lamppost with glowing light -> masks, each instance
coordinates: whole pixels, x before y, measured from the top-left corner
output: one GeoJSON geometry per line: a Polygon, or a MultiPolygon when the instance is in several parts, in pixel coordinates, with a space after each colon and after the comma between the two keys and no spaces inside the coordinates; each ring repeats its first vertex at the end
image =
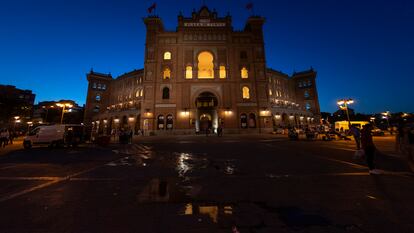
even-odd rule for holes
{"type": "Polygon", "coordinates": [[[60,124],[63,124],[63,121],[65,109],[66,107],[69,108],[73,107],[73,105],[69,103],[58,103],[55,105],[62,108],[62,111],[60,124]]]}
{"type": "Polygon", "coordinates": [[[33,124],[33,122],[29,121],[27,123],[28,129],[27,127],[27,132],[31,131],[30,130],[30,128],[33,124]]]}
{"type": "Polygon", "coordinates": [[[48,114],[49,108],[54,108],[54,106],[52,105],[50,106],[41,106],[43,107],[41,108],[46,110],[45,121],[46,124],[48,121],[48,114]]]}
{"type": "Polygon", "coordinates": [[[14,127],[13,131],[15,132],[16,128],[16,124],[21,122],[20,117],[21,116],[14,116],[15,121],[14,122],[14,127]]]}
{"type": "Polygon", "coordinates": [[[341,110],[346,110],[347,118],[349,126],[351,125],[350,120],[349,112],[348,107],[349,104],[353,104],[354,102],[354,100],[352,99],[342,99],[337,102],[337,103],[339,106],[341,110]]]}
{"type": "Polygon", "coordinates": [[[191,128],[190,115],[190,111],[186,108],[184,108],[183,114],[185,115],[183,116],[188,116],[188,122],[189,130],[191,128]]]}
{"type": "MultiPolygon", "coordinates": [[[[389,111],[384,112],[382,114],[384,119],[388,120],[387,121],[388,130],[392,131],[391,130],[389,120],[389,116],[391,115],[389,111]]],[[[392,135],[392,132],[391,133],[392,135]]]]}

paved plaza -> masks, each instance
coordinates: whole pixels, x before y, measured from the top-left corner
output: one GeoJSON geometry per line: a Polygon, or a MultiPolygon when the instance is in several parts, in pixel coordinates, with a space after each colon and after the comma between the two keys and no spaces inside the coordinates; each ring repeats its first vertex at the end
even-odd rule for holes
{"type": "Polygon", "coordinates": [[[115,232],[119,233],[140,232],[241,232],[259,233],[272,232],[354,232],[358,233],[373,232],[414,232],[414,177],[403,159],[393,152],[395,148],[390,137],[374,138],[380,151],[377,156],[377,167],[385,172],[381,175],[370,175],[364,161],[352,158],[356,147],[352,141],[289,141],[285,135],[226,135],[222,136],[188,136],[138,137],[133,144],[125,145],[112,144],[107,147],[99,147],[89,144],[74,148],[52,148],[42,147],[25,150],[17,148],[0,154],[0,232],[8,233],[21,232],[115,232]]]}

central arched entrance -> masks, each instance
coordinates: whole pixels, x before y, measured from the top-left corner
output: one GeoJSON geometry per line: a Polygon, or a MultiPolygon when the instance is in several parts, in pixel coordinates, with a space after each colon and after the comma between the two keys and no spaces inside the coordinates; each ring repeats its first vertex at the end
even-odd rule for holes
{"type": "Polygon", "coordinates": [[[210,132],[216,132],[216,130],[218,126],[218,118],[217,109],[218,101],[216,96],[210,92],[202,92],[196,99],[197,116],[196,121],[196,130],[199,132],[205,132],[210,129],[210,132]]]}

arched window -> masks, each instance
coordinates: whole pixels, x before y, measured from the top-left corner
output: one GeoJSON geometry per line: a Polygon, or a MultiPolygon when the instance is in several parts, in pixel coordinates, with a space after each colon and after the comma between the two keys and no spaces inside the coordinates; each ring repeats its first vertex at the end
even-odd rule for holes
{"type": "Polygon", "coordinates": [[[309,98],[310,97],[309,92],[307,89],[304,93],[304,97],[307,98],[309,98]]]}
{"type": "Polygon", "coordinates": [[[193,72],[192,67],[193,66],[186,66],[186,77],[185,75],[186,79],[192,79],[193,72]]]}
{"type": "Polygon", "coordinates": [[[98,105],[96,105],[93,110],[95,112],[99,112],[100,108],[100,106],[98,105]]]}
{"type": "Polygon", "coordinates": [[[248,71],[246,67],[243,67],[241,70],[241,78],[243,79],[247,79],[248,77],[248,71]]]}
{"type": "Polygon", "coordinates": [[[226,78],[226,67],[223,65],[219,67],[219,77],[222,79],[226,78]]]}
{"type": "Polygon", "coordinates": [[[311,86],[312,84],[311,85],[311,80],[307,80],[307,86],[311,86]]]}
{"type": "Polygon", "coordinates": [[[139,96],[142,97],[143,97],[144,92],[142,88],[140,91],[140,92],[139,96]]]}
{"type": "Polygon", "coordinates": [[[173,128],[173,117],[170,113],[169,115],[167,115],[166,125],[167,129],[172,130],[173,128]]]}
{"type": "Polygon", "coordinates": [[[247,115],[243,113],[243,114],[240,115],[240,118],[241,128],[246,128],[248,127],[247,120],[247,115]]]}
{"type": "Polygon", "coordinates": [[[247,59],[247,52],[245,51],[241,51],[240,54],[240,59],[247,59]]]}
{"type": "Polygon", "coordinates": [[[170,91],[168,87],[164,87],[162,91],[162,99],[169,99],[170,97],[170,91]]]}
{"type": "Polygon", "coordinates": [[[96,89],[97,88],[97,84],[95,83],[93,83],[93,88],[96,89]]]}
{"type": "Polygon", "coordinates": [[[101,89],[101,84],[99,82],[97,85],[98,90],[99,89],[101,89]]]}
{"type": "Polygon", "coordinates": [[[249,116],[248,122],[249,126],[249,128],[256,128],[256,117],[254,113],[250,113],[249,116]]]}
{"type": "Polygon", "coordinates": [[[164,52],[164,57],[163,55],[164,60],[171,60],[171,52],[167,51],[168,52],[164,52]]]}
{"type": "Polygon", "coordinates": [[[136,97],[139,97],[140,93],[140,90],[137,90],[135,94],[136,97]]]}
{"type": "Polygon", "coordinates": [[[171,78],[171,71],[168,67],[164,69],[163,74],[163,79],[166,80],[171,78]]]}
{"type": "Polygon", "coordinates": [[[242,98],[245,99],[250,99],[250,91],[248,87],[244,86],[242,89],[242,98]]]}
{"type": "Polygon", "coordinates": [[[163,115],[159,115],[157,118],[157,129],[160,130],[164,129],[164,122],[165,120],[163,115]]]}
{"type": "Polygon", "coordinates": [[[198,56],[198,78],[201,79],[213,79],[214,77],[214,72],[213,55],[209,52],[201,52],[198,56]]]}
{"type": "Polygon", "coordinates": [[[102,95],[98,94],[95,96],[95,100],[99,102],[101,100],[101,96],[102,95]]]}
{"type": "Polygon", "coordinates": [[[310,103],[306,103],[305,106],[306,110],[309,111],[311,110],[311,106],[310,103]]]}
{"type": "Polygon", "coordinates": [[[271,95],[273,94],[271,89],[269,89],[269,96],[273,96],[271,95]]]}
{"type": "Polygon", "coordinates": [[[102,84],[102,89],[105,90],[106,90],[106,84],[102,84]]]}

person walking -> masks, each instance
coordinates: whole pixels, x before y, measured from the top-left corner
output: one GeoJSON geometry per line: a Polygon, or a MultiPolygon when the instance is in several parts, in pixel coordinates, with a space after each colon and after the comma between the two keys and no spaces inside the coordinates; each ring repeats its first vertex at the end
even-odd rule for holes
{"type": "Polygon", "coordinates": [[[368,167],[369,167],[369,173],[372,174],[381,174],[381,170],[376,169],[374,161],[375,151],[376,153],[376,148],[373,142],[372,133],[371,134],[372,128],[373,127],[369,124],[365,124],[367,125],[364,125],[362,130],[361,133],[361,139],[362,149],[364,150],[368,167]]]}
{"type": "Polygon", "coordinates": [[[3,147],[4,148],[6,144],[5,143],[6,139],[7,140],[5,131],[4,129],[0,129],[0,147],[3,147]]]}
{"type": "Polygon", "coordinates": [[[9,142],[11,146],[13,143],[13,141],[15,137],[15,132],[10,130],[9,133],[9,142]]]}
{"type": "Polygon", "coordinates": [[[404,140],[406,144],[403,146],[405,147],[404,151],[406,154],[408,162],[408,164],[411,170],[414,172],[414,127],[410,127],[406,126],[406,139],[404,140]]]}
{"type": "Polygon", "coordinates": [[[356,143],[357,150],[360,150],[361,148],[361,133],[359,129],[355,126],[351,125],[349,130],[349,134],[353,135],[354,139],[356,143]]]}

